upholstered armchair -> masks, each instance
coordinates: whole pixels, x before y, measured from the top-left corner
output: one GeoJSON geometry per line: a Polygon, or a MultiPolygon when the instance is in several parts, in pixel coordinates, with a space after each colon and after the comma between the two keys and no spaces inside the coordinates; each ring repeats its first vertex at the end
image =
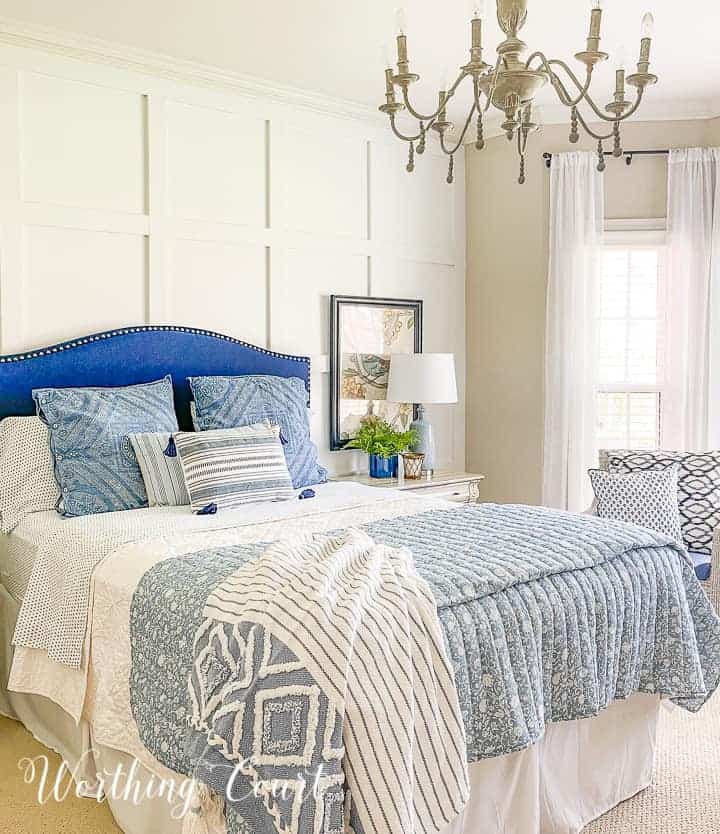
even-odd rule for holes
{"type": "Polygon", "coordinates": [[[675,464],[680,466],[678,482],[679,492],[678,497],[684,538],[699,577],[707,582],[707,588],[720,601],[720,499],[720,452],[694,453],[682,453],[657,450],[599,450],[599,468],[617,472],[630,472],[663,468],[675,464]],[[712,552],[707,557],[707,551],[710,544],[712,552]],[[710,565],[710,575],[708,576],[708,561],[710,565]]]}

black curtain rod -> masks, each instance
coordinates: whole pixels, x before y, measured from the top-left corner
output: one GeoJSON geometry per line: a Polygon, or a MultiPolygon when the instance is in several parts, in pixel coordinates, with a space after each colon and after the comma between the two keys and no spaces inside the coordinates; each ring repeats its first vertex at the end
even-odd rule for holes
{"type": "MultiPolygon", "coordinates": [[[[657,149],[655,150],[631,150],[623,151],[622,156],[628,166],[632,164],[633,156],[669,155],[669,149],[657,149]]],[[[546,167],[550,169],[553,153],[545,152],[542,156],[545,161],[546,167]]],[[[612,151],[605,151],[604,156],[608,157],[614,155],[612,151]]]]}

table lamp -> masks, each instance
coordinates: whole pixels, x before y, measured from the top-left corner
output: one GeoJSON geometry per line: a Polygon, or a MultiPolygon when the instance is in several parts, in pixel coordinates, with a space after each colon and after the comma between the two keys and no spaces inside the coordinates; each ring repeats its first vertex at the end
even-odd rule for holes
{"type": "Polygon", "coordinates": [[[425,454],[422,470],[431,474],[435,466],[435,445],[431,423],[425,419],[424,406],[428,404],[449,404],[458,402],[455,371],[454,355],[449,353],[422,353],[402,354],[391,354],[390,361],[389,378],[386,399],[391,402],[418,404],[418,415],[410,427],[415,430],[417,439],[411,450],[425,454]]]}

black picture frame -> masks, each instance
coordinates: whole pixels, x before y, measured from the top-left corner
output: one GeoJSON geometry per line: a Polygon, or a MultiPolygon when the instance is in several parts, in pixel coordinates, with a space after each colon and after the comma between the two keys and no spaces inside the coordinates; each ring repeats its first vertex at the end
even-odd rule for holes
{"type": "MultiPolygon", "coordinates": [[[[341,437],[340,424],[341,383],[342,361],[341,329],[340,325],[343,306],[359,306],[380,307],[396,309],[412,309],[414,316],[414,353],[422,352],[423,302],[419,299],[380,298],[379,297],[330,295],[330,361],[329,365],[330,379],[330,424],[329,439],[331,452],[344,449],[350,439],[341,437]]],[[[416,417],[416,404],[412,410],[416,417]]]]}

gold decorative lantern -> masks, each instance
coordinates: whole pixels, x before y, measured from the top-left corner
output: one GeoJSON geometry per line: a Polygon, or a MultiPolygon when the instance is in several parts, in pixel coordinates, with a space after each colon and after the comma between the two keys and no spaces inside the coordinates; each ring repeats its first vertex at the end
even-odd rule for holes
{"type": "Polygon", "coordinates": [[[412,452],[405,452],[401,454],[403,461],[403,470],[405,479],[414,480],[421,479],[423,462],[425,457],[424,453],[412,452]]]}

